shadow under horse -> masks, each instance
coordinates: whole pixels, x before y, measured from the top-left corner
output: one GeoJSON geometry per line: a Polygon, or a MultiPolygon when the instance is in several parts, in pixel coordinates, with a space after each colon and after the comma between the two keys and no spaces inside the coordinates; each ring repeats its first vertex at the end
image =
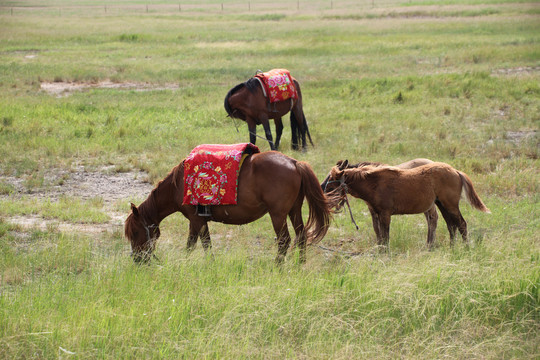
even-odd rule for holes
{"type": "Polygon", "coordinates": [[[282,117],[290,112],[290,119],[292,136],[291,137],[292,150],[299,150],[298,138],[300,138],[302,150],[307,150],[306,134],[312,146],[313,146],[306,119],[303,110],[302,99],[302,95],[298,81],[291,77],[298,95],[297,99],[288,98],[287,100],[270,103],[268,99],[265,95],[261,84],[257,78],[253,77],[245,82],[237,85],[230,90],[225,97],[224,104],[225,109],[229,117],[241,119],[247,123],[250,136],[250,143],[256,144],[256,126],[262,124],[264,129],[266,138],[269,143],[272,150],[278,150],[283,129],[282,117]],[[269,123],[269,119],[273,119],[275,123],[276,133],[276,139],[274,143],[269,123]]]}
{"type": "Polygon", "coordinates": [[[131,205],[132,212],[125,221],[125,235],[131,243],[133,257],[135,262],[148,261],[151,257],[160,233],[159,225],[164,218],[176,212],[181,212],[189,221],[189,234],[187,242],[187,249],[192,250],[200,236],[204,250],[210,251],[211,243],[208,222],[212,221],[236,225],[246,224],[254,221],[269,213],[277,239],[278,251],[276,262],[281,263],[287,252],[291,240],[287,224],[287,216],[291,221],[296,235],[295,246],[299,247],[300,261],[305,261],[306,244],[316,243],[322,239],[327,232],[331,215],[326,198],[311,167],[308,163],[296,160],[278,152],[272,151],[249,155],[244,161],[239,172],[237,195],[237,205],[211,205],[211,218],[198,215],[195,205],[183,204],[184,186],[184,161],[175,167],[152,191],[146,200],[139,206],[131,205]],[[305,198],[309,206],[309,214],[305,227],[302,217],[302,206],[305,198]]]}

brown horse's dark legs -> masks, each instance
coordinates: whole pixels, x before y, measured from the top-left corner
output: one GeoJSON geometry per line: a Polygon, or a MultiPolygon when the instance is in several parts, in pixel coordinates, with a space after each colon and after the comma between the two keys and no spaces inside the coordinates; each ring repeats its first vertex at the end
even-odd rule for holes
{"type": "Polygon", "coordinates": [[[212,251],[211,252],[212,247],[210,235],[208,225],[206,222],[202,227],[200,231],[200,236],[202,245],[206,255],[210,257],[212,260],[214,259],[212,251]]]}
{"type": "Polygon", "coordinates": [[[270,215],[275,233],[276,233],[278,246],[278,252],[277,256],[275,260],[278,264],[282,263],[287,253],[291,240],[289,232],[287,227],[286,216],[281,214],[277,215],[269,213],[270,215]]]}
{"type": "Polygon", "coordinates": [[[380,228],[379,217],[377,213],[375,212],[373,208],[369,207],[368,207],[371,214],[372,220],[373,228],[375,232],[378,244],[380,241],[380,228]]]}
{"type": "Polygon", "coordinates": [[[208,252],[212,248],[210,235],[209,231],[208,226],[206,223],[205,225],[203,225],[200,231],[200,236],[202,245],[205,252],[208,252]]]}
{"type": "Polygon", "coordinates": [[[274,119],[275,123],[276,134],[275,149],[277,150],[279,149],[280,141],[282,135],[283,129],[283,125],[281,117],[279,118],[274,119]]]}
{"type": "Polygon", "coordinates": [[[306,249],[307,237],[304,230],[304,226],[301,209],[304,197],[299,195],[295,204],[289,213],[289,217],[294,228],[296,236],[295,241],[293,247],[298,247],[299,251],[299,258],[301,263],[305,263],[306,259],[306,249]]]}
{"type": "Polygon", "coordinates": [[[188,252],[190,252],[194,250],[197,240],[198,235],[190,235],[192,234],[188,235],[187,245],[186,248],[188,252]]]}
{"type": "Polygon", "coordinates": [[[434,243],[436,228],[437,228],[438,216],[437,211],[435,206],[433,205],[429,210],[424,213],[425,216],[428,224],[428,230],[427,243],[428,247],[432,247],[434,243]]]}
{"type": "Polygon", "coordinates": [[[256,144],[256,125],[254,121],[250,119],[247,120],[248,125],[248,129],[250,137],[250,143],[255,144],[256,144]]]}
{"type": "Polygon", "coordinates": [[[196,220],[190,220],[189,229],[189,233],[187,242],[187,246],[186,248],[188,252],[190,252],[194,250],[197,240],[202,231],[202,228],[205,223],[200,221],[196,221],[199,219],[194,219],[196,220]]]}
{"type": "Polygon", "coordinates": [[[270,145],[272,151],[273,150],[277,150],[277,149],[273,141],[273,137],[271,132],[270,125],[268,119],[269,118],[265,118],[261,120],[265,133],[266,138],[270,145]]]}
{"type": "Polygon", "coordinates": [[[298,150],[298,141],[300,141],[302,145],[302,149],[305,150],[307,149],[306,134],[306,127],[304,121],[304,117],[300,101],[293,108],[291,112],[291,130],[293,133],[292,139],[293,145],[292,143],[293,150],[298,150]]]}
{"type": "Polygon", "coordinates": [[[458,228],[462,237],[464,243],[468,243],[468,239],[467,224],[463,217],[462,216],[460,212],[459,215],[459,219],[458,217],[459,223],[458,228]]]}
{"type": "Polygon", "coordinates": [[[435,203],[438,207],[447,225],[447,228],[449,232],[450,242],[453,243],[455,239],[455,234],[458,227],[455,218],[439,200],[436,200],[435,203]]]}
{"type": "Polygon", "coordinates": [[[459,205],[457,204],[452,206],[447,204],[446,206],[442,204],[438,199],[436,203],[443,216],[447,223],[447,225],[450,235],[450,240],[453,245],[454,239],[455,241],[456,230],[459,230],[464,242],[467,243],[468,241],[467,224],[462,215],[459,209],[459,205]],[[448,208],[455,208],[454,211],[449,211],[448,208]]]}
{"type": "Polygon", "coordinates": [[[391,219],[391,215],[389,214],[379,214],[380,237],[378,240],[378,245],[382,245],[388,247],[389,243],[389,231],[391,219]]]}

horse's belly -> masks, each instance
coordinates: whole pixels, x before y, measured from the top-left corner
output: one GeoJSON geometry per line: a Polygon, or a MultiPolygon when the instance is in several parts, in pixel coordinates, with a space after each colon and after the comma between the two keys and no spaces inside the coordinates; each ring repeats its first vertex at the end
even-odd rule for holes
{"type": "Polygon", "coordinates": [[[212,206],[212,220],[218,222],[229,224],[240,225],[249,223],[259,219],[267,212],[266,209],[259,207],[250,207],[234,205],[226,205],[222,206],[212,206]]]}
{"type": "Polygon", "coordinates": [[[435,199],[427,198],[422,199],[409,199],[406,201],[396,202],[394,205],[394,209],[393,214],[416,214],[425,212],[430,209],[433,205],[435,199]]]}

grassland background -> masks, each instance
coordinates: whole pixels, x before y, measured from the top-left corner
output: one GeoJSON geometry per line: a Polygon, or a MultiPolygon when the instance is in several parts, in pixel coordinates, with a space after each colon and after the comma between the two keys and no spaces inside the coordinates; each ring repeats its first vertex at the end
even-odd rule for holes
{"type": "MultiPolygon", "coordinates": [[[[98,1],[0,1],[0,358],[483,358],[538,358],[540,252],[538,196],[540,93],[540,6],[534,2],[510,1],[277,2],[269,3],[221,1],[185,2],[180,12],[173,2],[146,3],[134,1],[102,2],[98,1]],[[268,217],[240,228],[211,223],[215,260],[210,262],[199,249],[189,257],[183,252],[188,223],[178,214],[164,220],[157,251],[162,263],[139,267],[132,265],[120,222],[111,221],[111,211],[128,213],[127,201],[141,202],[142,196],[112,200],[99,196],[89,199],[68,195],[55,200],[40,195],[61,184],[76,170],[125,172],[142,169],[154,185],[199,143],[228,143],[248,141],[246,125],[226,118],[222,102],[227,91],[261,69],[287,67],[301,83],[306,114],[315,145],[305,153],[291,152],[288,120],[281,151],[311,164],[321,181],[337,159],[397,163],[421,156],[445,162],[469,174],[492,215],[485,215],[462,203],[473,244],[450,246],[442,218],[437,233],[437,248],[429,252],[425,246],[426,227],[423,215],[393,217],[389,254],[374,253],[374,236],[366,206],[359,200],[350,201],[361,230],[355,231],[346,214],[336,215],[322,245],[341,252],[310,248],[307,264],[299,266],[292,255],[280,269],[272,264],[277,249],[268,217]],[[44,83],[72,83],[94,85],[83,90],[55,95],[41,89],[44,83]],[[32,215],[52,220],[46,228],[15,225],[11,218],[32,215]],[[66,222],[90,227],[114,222],[106,232],[65,231],[58,225],[66,222]],[[133,87],[99,87],[105,81],[133,87]],[[13,185],[10,178],[22,180],[23,190],[13,185]],[[346,256],[362,250],[363,256],[346,256]]],[[[268,143],[258,139],[261,150],[268,150],[268,143]]]]}

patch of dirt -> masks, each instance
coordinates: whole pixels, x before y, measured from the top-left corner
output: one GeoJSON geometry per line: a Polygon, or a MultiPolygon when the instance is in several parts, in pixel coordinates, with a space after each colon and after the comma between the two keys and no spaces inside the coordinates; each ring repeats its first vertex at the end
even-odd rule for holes
{"type": "Polygon", "coordinates": [[[158,85],[145,83],[127,82],[119,83],[108,81],[104,81],[100,82],[94,83],[70,82],[42,82],[40,86],[41,90],[51,95],[58,97],[66,97],[78,91],[84,91],[90,89],[111,89],[130,90],[141,91],[164,90],[174,90],[180,87],[176,84],[158,85]]]}
{"type": "Polygon", "coordinates": [[[525,67],[508,68],[498,69],[491,71],[495,75],[502,75],[500,76],[508,75],[512,75],[516,76],[523,75],[527,75],[538,72],[540,71],[540,66],[523,66],[525,67]]]}
{"type": "MultiPolygon", "coordinates": [[[[11,185],[15,191],[11,196],[23,196],[37,198],[42,200],[47,199],[55,201],[63,196],[79,198],[85,200],[99,198],[103,199],[103,209],[112,220],[104,224],[76,224],[63,222],[55,219],[45,219],[37,215],[7,217],[3,220],[24,228],[36,228],[45,230],[51,227],[66,232],[82,232],[92,234],[108,231],[119,230],[127,215],[128,204],[126,200],[126,213],[119,213],[113,209],[116,201],[123,199],[144,199],[154,187],[147,180],[147,174],[139,171],[117,173],[113,171],[113,167],[105,167],[97,171],[88,171],[81,166],[69,171],[52,171],[44,178],[44,186],[28,190],[25,185],[26,179],[18,177],[6,176],[0,176],[0,182],[11,185]]],[[[9,197],[7,195],[0,195],[0,199],[9,197]]]]}
{"type": "Polygon", "coordinates": [[[506,132],[506,136],[505,137],[507,141],[515,143],[519,143],[523,141],[526,141],[537,136],[537,131],[533,130],[531,131],[510,131],[506,132]]]}

